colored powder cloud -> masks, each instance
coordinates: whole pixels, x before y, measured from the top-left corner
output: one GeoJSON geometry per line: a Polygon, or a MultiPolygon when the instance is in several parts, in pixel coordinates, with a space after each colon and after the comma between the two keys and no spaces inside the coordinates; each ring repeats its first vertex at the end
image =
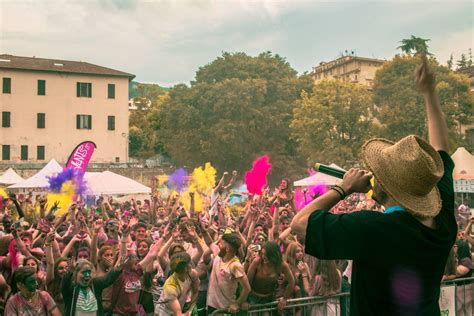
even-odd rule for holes
{"type": "Polygon", "coordinates": [[[249,193],[254,194],[261,195],[264,187],[266,186],[268,182],[267,177],[270,170],[272,166],[269,162],[269,157],[265,155],[265,156],[260,157],[253,162],[253,166],[251,170],[245,173],[245,182],[249,193]]]}
{"type": "Polygon", "coordinates": [[[184,168],[179,168],[173,173],[168,177],[168,183],[169,187],[174,189],[179,192],[182,192],[185,188],[188,174],[184,168]]]}
{"type": "Polygon", "coordinates": [[[56,216],[61,216],[68,211],[69,208],[75,199],[77,189],[74,181],[70,180],[63,183],[61,187],[61,191],[56,193],[48,193],[46,196],[49,205],[52,206],[55,202],[59,202],[58,207],[59,208],[56,212],[56,216]]]}
{"type": "Polygon", "coordinates": [[[217,173],[216,169],[212,166],[210,162],[207,162],[204,167],[205,168],[199,167],[194,169],[191,175],[191,181],[190,185],[191,189],[197,190],[199,192],[206,194],[210,193],[215,185],[216,179],[216,173],[217,173]]]}

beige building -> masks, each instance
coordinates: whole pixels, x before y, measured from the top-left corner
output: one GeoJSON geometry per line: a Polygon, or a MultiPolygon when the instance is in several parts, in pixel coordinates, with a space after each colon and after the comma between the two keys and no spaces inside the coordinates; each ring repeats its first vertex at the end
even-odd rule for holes
{"type": "Polygon", "coordinates": [[[64,163],[76,145],[83,141],[94,141],[97,147],[91,161],[99,163],[128,162],[128,105],[129,81],[133,79],[134,75],[84,62],[68,61],[14,56],[10,55],[0,55],[0,78],[1,82],[0,103],[1,120],[0,135],[0,163],[37,163],[46,162],[53,158],[64,163]]]}
{"type": "Polygon", "coordinates": [[[384,60],[352,56],[344,56],[329,62],[321,62],[319,66],[313,68],[312,76],[316,82],[326,79],[338,79],[350,82],[364,84],[370,88],[373,86],[373,82],[376,70],[384,63],[384,60]]]}

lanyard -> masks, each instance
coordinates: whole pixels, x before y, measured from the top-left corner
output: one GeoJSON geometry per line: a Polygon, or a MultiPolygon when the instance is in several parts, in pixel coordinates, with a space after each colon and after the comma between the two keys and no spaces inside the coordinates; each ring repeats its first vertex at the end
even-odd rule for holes
{"type": "Polygon", "coordinates": [[[398,205],[396,205],[391,207],[390,207],[386,209],[385,208],[384,214],[388,214],[399,211],[403,212],[406,211],[405,209],[398,205]]]}

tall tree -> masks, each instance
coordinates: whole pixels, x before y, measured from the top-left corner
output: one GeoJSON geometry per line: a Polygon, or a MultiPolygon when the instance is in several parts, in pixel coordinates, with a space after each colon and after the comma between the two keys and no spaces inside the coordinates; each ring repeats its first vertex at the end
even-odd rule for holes
{"type": "Polygon", "coordinates": [[[298,79],[296,71],[281,57],[267,52],[254,57],[241,53],[226,53],[199,69],[190,87],[183,85],[176,86],[170,91],[168,100],[164,102],[153,118],[154,127],[164,147],[176,164],[190,166],[196,166],[210,160],[219,170],[228,170],[232,169],[245,170],[258,155],[269,154],[276,173],[295,173],[299,166],[294,142],[289,137],[289,123],[292,118],[292,106],[302,90],[309,86],[306,78],[298,79]]]}
{"type": "Polygon", "coordinates": [[[161,104],[166,98],[166,90],[156,84],[147,84],[139,83],[136,87],[136,95],[133,99],[133,104],[134,108],[130,110],[129,123],[129,156],[137,158],[147,158],[157,154],[163,154],[165,153],[158,139],[154,130],[151,125],[150,117],[157,111],[161,104]]]}
{"type": "Polygon", "coordinates": [[[308,166],[317,162],[330,163],[334,162],[342,166],[348,167],[357,161],[360,147],[369,136],[373,126],[370,116],[371,95],[365,86],[334,80],[327,80],[316,84],[310,94],[304,93],[302,99],[297,101],[294,108],[294,118],[291,124],[292,134],[298,145],[298,149],[303,156],[307,158],[308,166]]]}
{"type": "MultiPolygon", "coordinates": [[[[423,137],[427,137],[423,98],[416,89],[413,78],[414,69],[420,62],[419,57],[407,56],[397,56],[392,60],[387,62],[377,71],[374,82],[373,99],[376,109],[374,114],[378,121],[382,123],[383,127],[381,135],[392,140],[396,140],[410,134],[416,134],[423,137]]],[[[437,86],[441,105],[446,115],[451,134],[452,146],[462,143],[462,139],[459,129],[459,124],[466,124],[472,114],[473,94],[469,92],[469,80],[467,76],[450,71],[447,67],[442,66],[432,57],[429,61],[437,76],[437,86]]]]}
{"type": "Polygon", "coordinates": [[[453,55],[452,52],[448,61],[447,60],[447,65],[448,69],[452,70],[454,61],[453,60],[453,55]]]}
{"type": "Polygon", "coordinates": [[[468,60],[465,54],[461,54],[460,61],[459,59],[456,63],[457,67],[457,70],[462,70],[468,67],[468,60]]]}

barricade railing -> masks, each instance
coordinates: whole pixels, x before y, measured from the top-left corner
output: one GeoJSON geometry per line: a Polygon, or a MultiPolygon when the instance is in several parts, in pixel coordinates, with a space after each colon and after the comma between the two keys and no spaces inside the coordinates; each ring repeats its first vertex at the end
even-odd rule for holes
{"type": "MultiPolygon", "coordinates": [[[[349,316],[350,292],[345,292],[328,296],[320,296],[297,298],[288,300],[284,309],[282,315],[287,316],[291,315],[300,316],[349,316]]],[[[474,277],[468,278],[461,278],[442,282],[441,286],[440,305],[441,315],[474,316],[474,277]]],[[[242,311],[233,315],[266,316],[276,315],[278,308],[278,301],[265,304],[251,305],[248,311],[242,311]]],[[[220,309],[212,312],[210,316],[229,314],[226,309],[220,309]]]]}

